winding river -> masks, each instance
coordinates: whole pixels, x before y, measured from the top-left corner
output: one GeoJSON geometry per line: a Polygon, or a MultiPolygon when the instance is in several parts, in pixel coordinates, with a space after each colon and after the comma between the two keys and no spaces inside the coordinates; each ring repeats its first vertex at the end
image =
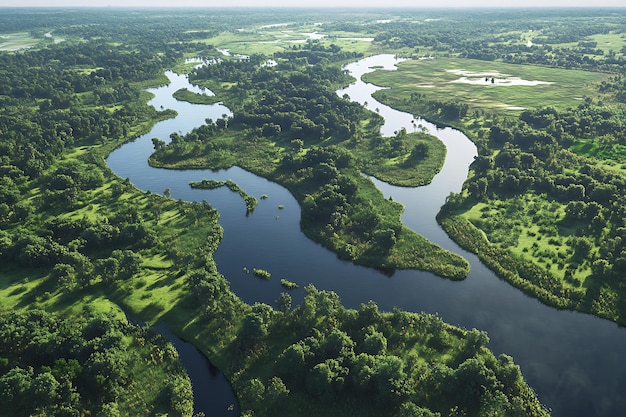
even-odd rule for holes
{"type": "MultiPolygon", "coordinates": [[[[374,179],[375,183],[384,194],[405,205],[404,222],[409,227],[444,247],[465,257],[471,264],[471,272],[466,280],[458,282],[443,279],[429,273],[411,270],[399,271],[390,276],[340,260],[332,253],[305,237],[299,230],[300,209],[292,195],[284,188],[236,167],[223,171],[200,170],[175,171],[151,168],[146,161],[152,150],[152,137],[167,140],[172,132],[183,134],[200,125],[208,118],[216,119],[231,112],[222,105],[194,105],[172,99],[172,93],[181,88],[192,88],[185,77],[168,72],[169,86],[150,90],[156,97],[149,103],[158,108],[171,108],[178,112],[178,117],[156,124],[151,132],[119,148],[110,155],[107,161],[111,169],[122,178],[129,178],[138,188],[161,194],[169,187],[173,198],[194,201],[206,200],[220,212],[220,223],[224,229],[223,241],[215,255],[218,268],[228,279],[234,292],[247,303],[261,302],[273,304],[281,291],[280,277],[299,283],[300,288],[292,293],[295,303],[302,299],[304,286],[311,282],[318,288],[337,292],[346,306],[355,308],[373,298],[383,311],[397,307],[410,311],[437,313],[447,322],[464,327],[486,330],[490,338],[489,346],[496,354],[505,353],[513,356],[530,385],[534,387],[541,401],[551,408],[555,417],[594,417],[623,415],[626,408],[626,361],[622,359],[626,348],[626,330],[610,322],[580,313],[558,310],[544,305],[501,280],[481,263],[476,256],[458,247],[436,223],[435,216],[448,193],[460,191],[477,149],[461,132],[449,128],[441,129],[423,120],[416,121],[442,140],[448,149],[444,167],[430,185],[417,188],[394,187],[374,179]],[[209,178],[219,180],[231,179],[250,195],[268,195],[248,217],[244,202],[238,195],[225,188],[214,190],[193,190],[188,182],[209,178]],[[269,281],[252,279],[243,268],[265,268],[276,278],[269,281]]],[[[404,126],[410,132],[414,127],[414,116],[391,109],[370,96],[378,87],[359,81],[337,92],[378,111],[386,119],[382,134],[390,135],[404,126]]],[[[397,61],[392,55],[379,55],[361,60],[345,67],[358,79],[375,66],[393,70],[397,61]]],[[[208,415],[234,415],[228,411],[202,410],[208,415]]],[[[212,393],[195,391],[196,400],[212,393]]]]}

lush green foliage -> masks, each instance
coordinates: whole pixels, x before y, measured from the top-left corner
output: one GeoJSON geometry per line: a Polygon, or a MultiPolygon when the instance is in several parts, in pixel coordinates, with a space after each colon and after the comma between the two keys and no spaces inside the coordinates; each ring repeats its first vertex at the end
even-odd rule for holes
{"type": "Polygon", "coordinates": [[[212,104],[220,101],[214,96],[192,92],[185,88],[176,91],[173,95],[173,97],[181,101],[185,101],[194,104],[212,104]]]}
{"type": "Polygon", "coordinates": [[[420,415],[431,416],[456,414],[469,415],[543,416],[548,414],[536,400],[534,394],[523,382],[519,369],[506,354],[496,357],[483,346],[488,340],[485,333],[474,329],[467,331],[449,326],[436,316],[403,312],[381,313],[373,302],[361,306],[360,310],[347,310],[341,304],[336,294],[308,286],[303,304],[292,310],[283,300],[281,313],[259,303],[245,316],[237,346],[241,356],[256,359],[238,372],[234,384],[244,393],[240,398],[243,410],[253,410],[269,415],[340,415],[348,411],[364,416],[387,415],[420,415]],[[314,409],[303,406],[313,400],[322,404],[314,409]]]}
{"type": "Polygon", "coordinates": [[[173,346],[162,336],[128,324],[123,320],[100,315],[88,315],[80,318],[66,319],[41,311],[36,310],[26,313],[0,313],[0,399],[3,405],[0,415],[6,416],[49,415],[153,415],[163,413],[174,416],[190,416],[193,412],[191,384],[173,346]]]}
{"type": "Polygon", "coordinates": [[[479,153],[462,194],[451,196],[439,220],[451,236],[465,247],[475,252],[503,278],[552,305],[581,310],[624,323],[626,293],[623,288],[625,215],[624,124],[624,23],[620,16],[582,15],[572,11],[551,17],[561,28],[558,32],[531,12],[515,13],[477,25],[464,24],[480,16],[471,12],[450,31],[449,22],[432,22],[418,35],[404,22],[394,22],[376,38],[387,44],[394,42],[435,55],[435,59],[407,62],[396,72],[379,72],[368,75],[369,79],[393,89],[376,92],[377,98],[400,109],[463,129],[477,144],[479,153]],[[552,85],[520,86],[500,86],[503,73],[529,80],[552,81],[552,85]],[[458,83],[460,77],[466,77],[468,84],[458,83]],[[511,64],[538,64],[542,66],[520,66],[511,64]],[[507,30],[496,29],[504,23],[507,30]]]}
{"type": "Polygon", "coordinates": [[[450,55],[487,61],[500,61],[518,64],[530,64],[554,67],[620,72],[625,62],[624,38],[620,36],[624,31],[623,12],[612,14],[600,9],[594,10],[511,10],[497,15],[478,10],[465,10],[462,15],[451,11],[455,18],[441,18],[441,12],[433,20],[422,14],[419,30],[415,30],[415,23],[410,19],[394,21],[379,25],[376,40],[382,44],[395,49],[401,48],[409,53],[416,54],[450,55]],[[605,40],[602,46],[597,40],[605,40]]]}
{"type": "Polygon", "coordinates": [[[290,281],[286,279],[281,279],[281,281],[280,281],[282,286],[287,289],[294,289],[298,288],[298,284],[294,282],[290,281]]]}
{"type": "MultiPolygon", "coordinates": [[[[551,11],[513,13],[499,19],[476,12],[456,14],[454,19],[422,20],[438,15],[432,10],[415,16],[420,25],[381,12],[381,17],[325,16],[326,25],[295,24],[293,12],[182,12],[166,16],[160,11],[69,11],[60,19],[58,13],[13,11],[0,14],[0,28],[35,48],[17,53],[0,53],[0,298],[3,308],[28,311],[37,307],[64,313],[68,319],[39,312],[1,314],[0,382],[15,388],[0,390],[11,414],[54,414],[63,407],[94,415],[189,414],[191,394],[170,346],[119,318],[85,316],[84,306],[119,312],[119,307],[149,322],[164,320],[204,350],[231,380],[246,414],[262,415],[546,415],[509,356],[494,357],[485,347],[486,334],[450,327],[435,316],[394,311],[382,314],[372,302],[356,310],[345,310],[334,293],[307,288],[304,301],[293,309],[291,296],[283,292],[276,302],[278,311],[267,305],[247,306],[233,294],[211,258],[221,238],[216,212],[206,204],[189,204],[139,192],[128,182],[112,177],[102,160],[109,150],[147,130],[156,121],[173,115],[144,105],[149,96],[141,89],[164,82],[162,70],[188,68],[184,57],[219,56],[213,45],[252,55],[248,61],[228,60],[193,72],[192,79],[211,88],[233,108],[235,117],[210,121],[184,137],[174,134],[169,147],[160,142],[153,163],[222,167],[236,163],[288,186],[302,204],[303,229],[348,259],[374,266],[427,268],[446,276],[463,277],[468,266],[457,257],[437,249],[400,225],[401,206],[383,198],[361,172],[402,185],[426,184],[440,168],[444,147],[420,132],[397,132],[391,139],[378,136],[379,118],[333,92],[348,80],[339,65],[372,51],[388,48],[414,56],[433,53],[469,62],[468,58],[612,72],[611,76],[583,74],[599,82],[599,95],[567,110],[572,103],[556,100],[553,108],[521,110],[519,119],[504,119],[495,106],[492,115],[445,97],[405,96],[403,105],[388,89],[378,97],[417,113],[465,127],[481,151],[463,194],[451,197],[441,221],[449,232],[504,277],[537,297],[558,306],[583,309],[624,323],[626,312],[623,291],[624,250],[624,82],[623,17],[597,11],[569,12],[559,17],[551,11]],[[279,30],[260,27],[268,22],[291,23],[298,31],[325,31],[329,38],[297,45],[288,42],[265,44],[285,35],[279,30]],[[269,56],[254,54],[269,50],[276,52],[277,67],[261,66],[269,56]],[[377,37],[375,42],[348,39],[359,36],[377,37]],[[118,394],[117,410],[108,400],[118,394]]],[[[235,183],[227,186],[244,196],[235,183]]]]}
{"type": "Polygon", "coordinates": [[[611,170],[605,166],[607,161],[585,158],[568,151],[568,147],[582,140],[592,141],[606,147],[624,144],[622,108],[585,104],[562,113],[550,108],[523,112],[518,121],[491,127],[485,138],[484,153],[472,166],[474,173],[467,183],[468,203],[475,207],[464,215],[486,233],[491,243],[501,248],[510,250],[516,260],[507,270],[516,271],[525,279],[563,300],[561,305],[580,309],[621,322],[625,320],[624,297],[621,280],[626,258],[626,248],[622,245],[625,229],[626,180],[623,169],[613,165],[611,170]],[[498,149],[490,156],[488,149],[498,149]]]}
{"type": "Polygon", "coordinates": [[[238,193],[245,201],[248,215],[254,210],[258,204],[258,200],[253,196],[249,195],[243,190],[234,182],[231,180],[224,181],[206,180],[201,180],[203,181],[189,183],[192,188],[207,189],[215,189],[224,186],[228,187],[232,191],[238,193]]]}
{"type": "MultiPolygon", "coordinates": [[[[168,146],[158,146],[150,161],[154,165],[180,168],[204,166],[218,168],[236,164],[281,183],[291,190],[302,205],[302,229],[309,237],[321,242],[344,258],[366,265],[389,269],[402,268],[418,268],[456,279],[462,279],[468,272],[467,261],[430,243],[400,224],[401,206],[385,199],[361,173],[365,171],[403,185],[419,185],[429,182],[441,166],[445,155],[445,147],[424,133],[400,131],[392,138],[382,138],[378,131],[380,118],[345,98],[338,97],[335,90],[339,84],[348,81],[338,64],[328,64],[329,52],[337,50],[332,45],[326,48],[315,42],[275,56],[278,65],[273,67],[262,66],[263,58],[255,55],[248,60],[230,60],[196,69],[190,76],[192,80],[210,85],[235,113],[232,117],[208,122],[184,137],[174,136],[168,146]],[[395,160],[389,163],[377,163],[386,158],[395,160]]],[[[334,53],[335,59],[343,59],[343,55],[334,53]]]]}
{"type": "Polygon", "coordinates": [[[260,278],[268,280],[271,278],[271,273],[268,271],[263,269],[257,268],[253,268],[253,271],[254,275],[260,278]]]}

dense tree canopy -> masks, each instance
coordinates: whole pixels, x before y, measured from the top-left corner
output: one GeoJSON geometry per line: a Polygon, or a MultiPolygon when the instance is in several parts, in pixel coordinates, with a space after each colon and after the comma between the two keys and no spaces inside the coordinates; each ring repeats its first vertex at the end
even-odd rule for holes
{"type": "MultiPolygon", "coordinates": [[[[103,157],[116,146],[146,131],[156,121],[174,115],[148,106],[144,88],[164,83],[163,70],[183,67],[186,56],[219,57],[212,43],[222,35],[253,33],[266,23],[294,25],[291,11],[165,13],[156,9],[136,14],[117,10],[32,13],[17,9],[0,15],[2,33],[27,32],[36,42],[32,49],[0,53],[0,279],[7,309],[30,310],[34,305],[64,312],[67,318],[38,311],[0,313],[0,394],[6,415],[90,415],[190,414],[191,389],[172,347],[161,338],[108,316],[83,314],[82,306],[99,296],[152,320],[170,319],[216,359],[231,379],[245,411],[265,416],[303,409],[311,415],[350,409],[381,415],[418,416],[455,415],[543,416],[547,414],[509,356],[496,357],[485,348],[488,338],[484,331],[453,328],[434,315],[380,311],[374,302],[355,310],[345,309],[336,294],[309,287],[299,306],[285,293],[278,298],[277,309],[265,304],[245,305],[232,292],[211,258],[222,236],[216,213],[208,204],[190,204],[143,193],[107,171],[103,157]],[[134,365],[157,372],[134,380],[134,365]],[[127,391],[146,400],[140,404],[124,396],[127,391]],[[146,380],[155,383],[140,392],[146,380]]],[[[514,11],[508,17],[486,18],[477,11],[435,21],[430,11],[412,19],[349,19],[341,13],[327,17],[326,32],[366,32],[375,38],[373,47],[411,55],[433,54],[609,72],[613,74],[598,86],[599,98],[582,98],[580,107],[528,109],[513,121],[471,111],[466,103],[414,93],[407,102],[415,109],[426,108],[448,123],[474,118],[471,133],[480,151],[462,195],[450,196],[445,214],[456,214],[476,206],[481,212],[454,237],[496,263],[486,262],[504,276],[514,270],[519,286],[560,307],[580,308],[622,322],[626,314],[622,272],[626,268],[623,158],[624,140],[624,52],[609,49],[596,37],[622,34],[623,18],[586,10],[568,12],[557,27],[549,22],[553,12],[514,11]],[[534,238],[536,246],[514,253],[522,237],[534,238]]],[[[289,45],[273,55],[277,66],[262,65],[271,57],[254,52],[248,59],[229,58],[191,71],[190,80],[222,92],[234,114],[207,122],[185,136],[172,132],[170,145],[155,137],[153,162],[172,163],[197,154],[218,165],[249,164],[265,175],[288,185],[301,202],[304,228],[343,257],[363,263],[395,267],[399,245],[416,236],[399,223],[400,205],[380,197],[361,173],[386,174],[381,167],[394,160],[393,173],[413,171],[437,151],[425,133],[400,131],[388,139],[379,136],[380,117],[334,92],[349,81],[340,64],[364,55],[335,38],[289,45]]],[[[434,268],[439,274],[460,278],[467,273],[467,263],[453,255],[415,244],[410,252],[422,263],[407,265],[434,268]]]]}
{"type": "Polygon", "coordinates": [[[3,404],[0,415],[11,416],[46,415],[117,415],[145,413],[140,407],[146,407],[155,412],[167,412],[171,415],[187,416],[192,413],[193,405],[190,400],[191,386],[173,346],[161,336],[107,316],[88,315],[81,319],[66,319],[41,311],[33,311],[26,313],[0,313],[0,400],[3,404]],[[148,366],[159,368],[163,392],[158,394],[159,398],[155,402],[154,394],[137,385],[135,374],[141,372],[138,368],[148,366]]]}

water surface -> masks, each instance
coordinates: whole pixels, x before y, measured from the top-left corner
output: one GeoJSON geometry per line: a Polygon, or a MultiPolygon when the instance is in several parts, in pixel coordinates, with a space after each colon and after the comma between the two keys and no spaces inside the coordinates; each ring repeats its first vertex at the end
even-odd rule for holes
{"type": "MultiPolygon", "coordinates": [[[[498,278],[473,255],[458,247],[436,223],[435,216],[449,192],[459,192],[477,150],[465,135],[453,129],[442,129],[377,102],[370,95],[379,88],[359,81],[339,92],[379,113],[386,119],[382,134],[389,135],[403,127],[410,131],[421,123],[447,145],[447,157],[443,168],[430,185],[417,188],[396,187],[374,180],[384,194],[405,205],[403,220],[407,226],[446,248],[467,258],[472,265],[468,279],[459,282],[443,279],[430,273],[410,270],[398,271],[391,276],[338,259],[336,255],[305,237],[299,230],[300,209],[292,195],[285,188],[236,167],[222,171],[200,170],[175,171],[151,168],[146,161],[152,150],[151,137],[167,140],[172,132],[183,134],[200,125],[208,118],[215,119],[231,112],[222,105],[194,105],[172,99],[171,94],[182,87],[190,88],[187,78],[168,72],[169,86],[151,90],[156,96],[150,103],[156,107],[172,108],[178,111],[178,117],[157,124],[151,132],[113,152],[107,160],[112,170],[122,178],[129,178],[138,188],[162,194],[169,187],[173,198],[194,201],[206,200],[219,211],[225,237],[214,255],[219,269],[229,281],[234,292],[247,303],[261,302],[272,304],[284,289],[280,284],[280,277],[299,283],[301,288],[292,292],[295,303],[301,300],[304,286],[312,282],[317,288],[337,292],[346,306],[355,308],[370,300],[375,300],[383,311],[397,306],[408,311],[438,313],[446,322],[467,328],[486,330],[491,340],[489,346],[494,352],[512,355],[529,383],[556,417],[605,417],[623,415],[626,405],[626,396],[622,388],[626,382],[626,361],[621,360],[626,348],[626,331],[610,322],[580,313],[557,310],[529,297],[498,278]],[[219,180],[231,179],[252,196],[268,195],[247,218],[245,204],[238,195],[225,188],[214,190],[193,190],[188,183],[208,178],[219,180]],[[244,272],[244,268],[264,268],[272,273],[272,279],[266,282],[244,272]]],[[[361,60],[346,67],[357,79],[377,65],[392,70],[397,61],[393,55],[380,55],[361,60]]]]}

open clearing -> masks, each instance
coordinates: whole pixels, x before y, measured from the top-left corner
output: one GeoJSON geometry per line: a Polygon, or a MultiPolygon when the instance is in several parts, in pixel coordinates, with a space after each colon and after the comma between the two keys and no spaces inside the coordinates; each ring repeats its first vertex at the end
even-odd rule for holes
{"type": "MultiPolygon", "coordinates": [[[[576,48],[579,44],[579,42],[596,42],[597,45],[590,49],[597,50],[601,50],[606,55],[613,52],[617,56],[623,56],[622,48],[626,47],[626,33],[616,32],[611,32],[604,34],[595,34],[585,38],[580,41],[565,43],[552,44],[553,47],[564,48],[576,48]]],[[[590,56],[599,57],[597,54],[589,54],[590,56]]]]}
{"type": "Polygon", "coordinates": [[[482,110],[500,113],[516,114],[524,109],[551,106],[558,108],[576,107],[584,97],[594,95],[593,85],[607,79],[608,74],[575,70],[568,70],[526,65],[519,65],[459,58],[437,58],[435,59],[406,61],[399,64],[398,71],[379,71],[366,75],[366,80],[378,85],[392,88],[392,95],[408,99],[412,93],[420,93],[431,99],[465,102],[474,110],[482,110]]]}
{"type": "Polygon", "coordinates": [[[256,28],[243,28],[233,32],[225,32],[206,41],[220,49],[229,49],[233,53],[251,55],[256,53],[269,54],[286,50],[291,48],[295,45],[303,44],[309,40],[317,40],[326,45],[335,44],[345,50],[366,53],[370,48],[375,34],[368,32],[325,31],[323,25],[316,25],[277,24],[263,26],[256,28]]]}
{"type": "Polygon", "coordinates": [[[0,51],[14,51],[31,48],[37,44],[41,41],[32,37],[26,32],[19,32],[17,33],[13,33],[0,35],[0,51]]]}

